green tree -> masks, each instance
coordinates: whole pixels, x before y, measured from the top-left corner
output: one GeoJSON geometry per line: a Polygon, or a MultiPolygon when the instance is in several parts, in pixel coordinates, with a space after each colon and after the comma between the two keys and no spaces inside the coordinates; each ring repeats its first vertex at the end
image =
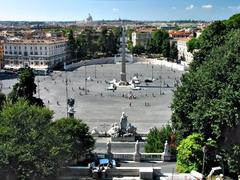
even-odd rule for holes
{"type": "Polygon", "coordinates": [[[175,134],[172,129],[170,125],[168,124],[165,126],[163,126],[159,129],[155,127],[149,130],[151,131],[147,134],[147,138],[145,147],[145,151],[148,153],[160,153],[164,151],[164,145],[166,140],[168,141],[170,148],[170,152],[174,154],[175,154],[176,145],[175,142],[175,134]]]}
{"type": "Polygon", "coordinates": [[[144,47],[140,45],[135,45],[137,46],[132,47],[132,49],[131,49],[133,54],[138,54],[139,55],[145,52],[145,48],[144,47]]]}
{"type": "Polygon", "coordinates": [[[97,43],[101,52],[106,54],[107,52],[107,47],[108,49],[107,44],[107,37],[108,39],[107,34],[108,32],[106,28],[103,28],[101,31],[100,36],[98,38],[98,43],[97,43]]]}
{"type": "Polygon", "coordinates": [[[178,60],[178,51],[176,42],[172,42],[170,48],[170,58],[177,60],[178,60]]]}
{"type": "MultiPolygon", "coordinates": [[[[234,178],[237,179],[237,175],[239,175],[240,173],[240,145],[235,145],[231,147],[226,150],[228,151],[223,154],[224,159],[227,159],[227,163],[226,163],[228,167],[228,171],[231,173],[233,173],[234,178]]],[[[224,165],[223,162],[222,165],[224,165]]]]}
{"type": "Polygon", "coordinates": [[[10,173],[14,172],[18,179],[30,179],[33,177],[45,177],[54,174],[57,168],[65,164],[68,160],[70,156],[70,146],[64,142],[62,138],[51,132],[49,127],[53,114],[49,109],[35,106],[29,106],[28,102],[21,99],[14,104],[7,102],[0,114],[0,169],[6,169],[10,173]]]}
{"type": "Polygon", "coordinates": [[[24,98],[29,101],[30,104],[34,104],[39,106],[43,106],[43,103],[41,99],[39,98],[34,97],[34,94],[36,94],[36,88],[37,86],[34,81],[35,77],[35,76],[32,69],[29,67],[25,67],[27,68],[22,68],[19,73],[19,75],[18,80],[20,81],[13,86],[13,90],[9,93],[8,97],[14,102],[15,102],[19,99],[17,98],[24,98]]]}
{"type": "Polygon", "coordinates": [[[6,99],[6,98],[5,94],[4,94],[0,92],[0,111],[2,107],[6,99]]]}
{"type": "Polygon", "coordinates": [[[163,47],[166,48],[163,45],[164,41],[169,39],[169,37],[168,32],[167,32],[163,30],[158,30],[154,32],[152,36],[152,39],[154,43],[155,51],[152,53],[156,53],[160,54],[163,53],[163,47]]]}
{"type": "Polygon", "coordinates": [[[52,130],[56,132],[57,136],[62,138],[69,144],[71,144],[72,160],[77,160],[86,153],[88,153],[92,151],[94,147],[95,141],[89,132],[89,127],[84,123],[81,120],[72,118],[63,118],[58,120],[57,120],[52,123],[52,130]]]}
{"type": "Polygon", "coordinates": [[[170,57],[170,43],[168,39],[166,39],[163,41],[162,48],[162,52],[163,56],[167,58],[170,57]]]}
{"type": "Polygon", "coordinates": [[[67,50],[70,55],[70,59],[72,60],[76,58],[76,52],[75,52],[77,48],[76,42],[73,34],[73,31],[72,28],[69,32],[68,36],[67,49],[67,50]]]}
{"type": "Polygon", "coordinates": [[[178,151],[177,158],[177,171],[183,173],[190,172],[193,170],[197,170],[195,171],[201,172],[203,164],[203,148],[204,150],[206,155],[205,156],[205,163],[204,165],[208,167],[209,170],[211,168],[213,164],[217,165],[215,157],[216,153],[215,151],[216,145],[216,141],[215,141],[211,139],[205,140],[205,138],[203,134],[199,133],[192,133],[194,134],[188,136],[187,138],[182,140],[177,148],[177,153],[178,151]]]}
{"type": "MultiPolygon", "coordinates": [[[[230,128],[237,128],[240,122],[240,95],[239,90],[240,86],[238,82],[240,81],[240,56],[239,52],[240,46],[240,29],[234,29],[228,30],[228,26],[226,22],[215,22],[204,32],[202,38],[200,35],[199,40],[199,52],[194,54],[193,66],[190,67],[189,73],[184,74],[181,79],[182,85],[175,90],[172,106],[172,124],[177,133],[177,141],[178,143],[183,139],[195,132],[203,133],[206,139],[211,138],[216,141],[217,144],[216,153],[221,154],[226,151],[226,145],[234,145],[232,144],[228,144],[228,137],[223,133],[230,128]],[[201,58],[201,62],[197,61],[201,58]]],[[[227,150],[226,155],[231,155],[227,150]]],[[[229,163],[224,159],[225,164],[229,163]]]]}
{"type": "Polygon", "coordinates": [[[191,172],[192,170],[201,171],[202,161],[203,154],[202,150],[204,138],[202,134],[192,134],[185,139],[181,141],[180,145],[177,148],[178,153],[177,156],[177,171],[182,173],[191,172]]]}

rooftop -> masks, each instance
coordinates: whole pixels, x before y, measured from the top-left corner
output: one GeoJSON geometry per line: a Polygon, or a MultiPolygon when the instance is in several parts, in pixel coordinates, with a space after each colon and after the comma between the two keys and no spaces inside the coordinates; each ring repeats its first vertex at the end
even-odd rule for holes
{"type": "Polygon", "coordinates": [[[62,38],[60,39],[15,39],[11,40],[11,39],[6,41],[6,43],[17,44],[34,44],[32,45],[37,44],[51,44],[60,43],[64,43],[68,40],[62,38]]]}

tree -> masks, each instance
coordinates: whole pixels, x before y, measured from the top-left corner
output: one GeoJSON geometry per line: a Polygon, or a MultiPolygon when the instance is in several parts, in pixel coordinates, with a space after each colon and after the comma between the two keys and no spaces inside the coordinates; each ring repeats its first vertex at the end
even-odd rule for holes
{"type": "Polygon", "coordinates": [[[107,52],[107,47],[108,49],[107,44],[107,29],[105,28],[103,29],[102,29],[99,37],[98,38],[98,42],[97,43],[101,52],[106,54],[107,52]]]}
{"type": "Polygon", "coordinates": [[[139,55],[145,52],[145,48],[144,47],[140,45],[135,45],[137,46],[132,47],[132,53],[134,54],[138,54],[139,55]]]}
{"type": "Polygon", "coordinates": [[[70,58],[71,60],[76,58],[76,56],[75,52],[77,48],[76,42],[73,34],[73,30],[70,30],[68,35],[67,50],[70,55],[70,58]]]}
{"type": "Polygon", "coordinates": [[[194,134],[188,136],[187,138],[182,140],[180,144],[177,148],[177,153],[178,151],[177,158],[177,171],[183,173],[190,172],[193,170],[200,172],[201,172],[203,164],[203,155],[205,152],[206,156],[204,160],[205,161],[204,165],[210,168],[211,168],[213,164],[216,164],[215,157],[215,152],[214,150],[217,142],[211,139],[205,140],[205,138],[203,134],[199,133],[192,133],[194,134]]]}
{"type": "Polygon", "coordinates": [[[62,138],[71,145],[71,153],[72,151],[71,159],[73,160],[77,160],[81,157],[86,153],[88,153],[92,151],[94,147],[95,141],[89,132],[89,127],[84,123],[81,120],[72,118],[62,118],[52,123],[52,130],[56,132],[57,136],[62,138]]]}
{"type": "Polygon", "coordinates": [[[145,146],[145,151],[148,153],[160,153],[164,151],[164,145],[166,140],[168,141],[170,148],[170,152],[173,154],[175,154],[176,147],[175,140],[175,134],[172,129],[170,125],[168,124],[165,126],[163,126],[159,129],[158,129],[155,127],[149,130],[151,131],[147,134],[147,142],[145,146]]]}
{"type": "MultiPolygon", "coordinates": [[[[215,22],[204,34],[200,42],[199,52],[194,54],[194,66],[190,66],[189,73],[184,74],[181,79],[182,85],[174,92],[174,96],[172,104],[172,124],[177,133],[177,141],[178,143],[183,139],[195,132],[204,134],[205,139],[211,138],[216,141],[217,144],[216,153],[221,154],[226,150],[227,146],[234,145],[227,142],[230,137],[225,135],[225,131],[230,128],[237,128],[240,123],[240,94],[239,90],[240,86],[238,82],[240,82],[240,56],[239,52],[240,46],[240,29],[231,29],[231,31],[227,31],[226,22],[215,22]],[[201,62],[197,61],[201,58],[201,62]],[[217,29],[218,26],[221,29],[217,29]]],[[[224,159],[224,164],[228,164],[227,159],[224,159]]],[[[228,151],[226,151],[226,154],[230,155],[228,151]]]]}
{"type": "Polygon", "coordinates": [[[41,99],[33,96],[36,92],[36,88],[37,86],[34,81],[35,77],[35,76],[32,69],[29,67],[25,67],[27,68],[22,68],[19,73],[19,75],[18,80],[20,81],[13,86],[13,90],[9,93],[8,97],[14,102],[15,102],[19,99],[17,98],[24,98],[29,101],[30,104],[34,104],[39,106],[43,106],[43,103],[41,99]]]}
{"type": "Polygon", "coordinates": [[[166,39],[163,41],[162,48],[162,52],[163,56],[167,58],[170,57],[170,44],[168,39],[166,39]]]}
{"type": "Polygon", "coordinates": [[[229,172],[233,174],[234,178],[237,179],[237,175],[239,175],[240,173],[240,145],[235,145],[233,146],[227,150],[228,151],[223,154],[223,156],[226,160],[227,158],[227,164],[229,172]]]}
{"type": "Polygon", "coordinates": [[[178,60],[178,51],[176,42],[172,42],[170,49],[170,58],[177,60],[178,60]]]}
{"type": "Polygon", "coordinates": [[[0,92],[0,111],[2,107],[6,99],[6,98],[5,94],[4,94],[0,92]]]}
{"type": "Polygon", "coordinates": [[[169,36],[167,32],[163,30],[158,30],[154,32],[152,38],[152,39],[154,43],[155,50],[154,54],[155,53],[161,54],[163,51],[163,45],[164,41],[169,39],[169,36]]]}
{"type": "Polygon", "coordinates": [[[18,179],[30,179],[35,176],[40,177],[45,177],[54,174],[57,168],[68,162],[70,155],[70,146],[63,139],[52,132],[49,127],[53,114],[49,109],[35,106],[30,106],[27,101],[20,99],[14,104],[7,102],[0,114],[0,165],[1,169],[6,169],[10,173],[14,172],[18,179]]]}

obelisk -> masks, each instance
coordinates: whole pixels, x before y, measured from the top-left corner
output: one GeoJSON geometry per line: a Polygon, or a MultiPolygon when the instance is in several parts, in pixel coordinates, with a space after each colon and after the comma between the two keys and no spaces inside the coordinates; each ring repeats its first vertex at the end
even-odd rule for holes
{"type": "Polygon", "coordinates": [[[125,41],[125,29],[123,25],[122,30],[122,67],[120,75],[121,75],[121,80],[122,82],[126,82],[126,59],[125,50],[126,46],[125,41]]]}

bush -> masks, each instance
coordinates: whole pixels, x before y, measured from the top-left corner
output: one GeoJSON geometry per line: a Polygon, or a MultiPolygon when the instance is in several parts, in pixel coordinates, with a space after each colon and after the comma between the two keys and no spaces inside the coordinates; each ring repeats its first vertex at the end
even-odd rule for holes
{"type": "Polygon", "coordinates": [[[170,154],[171,152],[174,156],[176,153],[175,136],[175,132],[173,132],[172,127],[168,124],[165,126],[161,126],[163,127],[159,129],[155,127],[149,130],[151,131],[147,134],[147,143],[145,146],[145,151],[148,153],[160,153],[164,151],[164,145],[166,140],[168,141],[170,149],[170,154]]]}

